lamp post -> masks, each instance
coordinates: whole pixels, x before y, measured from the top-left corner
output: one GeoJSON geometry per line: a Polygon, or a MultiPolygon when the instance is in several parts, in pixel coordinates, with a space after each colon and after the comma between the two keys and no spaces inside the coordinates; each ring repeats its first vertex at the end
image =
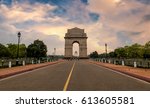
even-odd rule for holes
{"type": "Polygon", "coordinates": [[[19,57],[19,46],[21,34],[19,31],[17,35],[18,35],[18,43],[17,52],[17,56],[16,65],[18,65],[19,59],[18,61],[19,57]]]}
{"type": "Polygon", "coordinates": [[[107,43],[105,43],[105,62],[107,62],[107,43]]]}
{"type": "Polygon", "coordinates": [[[106,59],[107,57],[107,43],[105,43],[105,47],[106,59]]]}
{"type": "Polygon", "coordinates": [[[56,54],[56,48],[54,48],[54,57],[56,54]]]}
{"type": "Polygon", "coordinates": [[[54,48],[54,60],[56,60],[56,48],[54,48]]]}

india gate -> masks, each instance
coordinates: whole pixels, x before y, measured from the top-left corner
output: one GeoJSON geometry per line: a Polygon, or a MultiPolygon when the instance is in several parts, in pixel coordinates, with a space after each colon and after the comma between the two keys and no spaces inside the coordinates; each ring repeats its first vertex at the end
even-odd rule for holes
{"type": "Polygon", "coordinates": [[[80,59],[84,59],[88,58],[87,53],[87,38],[88,38],[85,32],[84,33],[84,29],[82,29],[75,27],[76,28],[69,29],[67,30],[67,34],[66,32],[64,39],[65,37],[65,57],[66,59],[74,57],[73,56],[73,45],[74,43],[78,43],[79,45],[79,57],[80,59]]]}

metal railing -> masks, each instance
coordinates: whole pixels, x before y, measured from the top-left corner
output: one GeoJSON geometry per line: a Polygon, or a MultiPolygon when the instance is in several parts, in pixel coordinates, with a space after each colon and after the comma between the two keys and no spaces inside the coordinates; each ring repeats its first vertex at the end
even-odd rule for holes
{"type": "Polygon", "coordinates": [[[133,67],[144,68],[150,68],[150,60],[148,59],[123,59],[109,58],[105,59],[107,58],[95,58],[97,59],[93,59],[93,60],[98,62],[109,63],[117,65],[129,66],[133,67]]]}
{"type": "Polygon", "coordinates": [[[22,66],[32,64],[37,64],[41,63],[50,62],[56,61],[59,59],[57,58],[50,58],[44,57],[46,58],[35,59],[37,58],[22,58],[18,59],[18,64],[16,66],[16,61],[17,59],[0,59],[0,68],[5,68],[18,66],[22,66]]]}

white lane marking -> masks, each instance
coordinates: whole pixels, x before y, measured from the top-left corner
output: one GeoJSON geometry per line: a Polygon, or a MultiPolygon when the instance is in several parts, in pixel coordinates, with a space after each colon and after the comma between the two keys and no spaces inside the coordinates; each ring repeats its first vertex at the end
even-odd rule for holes
{"type": "Polygon", "coordinates": [[[143,80],[129,75],[122,73],[118,71],[116,71],[112,69],[107,68],[96,64],[90,63],[91,64],[96,65],[94,66],[100,67],[106,69],[110,71],[112,71],[121,75],[134,79],[143,83],[150,84],[149,82],[143,80]]]}
{"type": "Polygon", "coordinates": [[[41,70],[45,68],[48,68],[48,66],[55,66],[66,62],[61,62],[59,63],[50,65],[36,69],[30,70],[32,71],[28,71],[21,73],[19,73],[15,75],[9,76],[5,78],[0,79],[0,82],[6,80],[10,79],[21,76],[27,74],[32,73],[38,70],[41,70]]]}

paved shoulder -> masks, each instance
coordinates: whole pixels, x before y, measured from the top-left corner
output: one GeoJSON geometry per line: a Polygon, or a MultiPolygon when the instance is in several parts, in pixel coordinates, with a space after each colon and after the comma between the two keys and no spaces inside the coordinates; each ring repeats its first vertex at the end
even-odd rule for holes
{"type": "Polygon", "coordinates": [[[15,91],[13,90],[22,91],[27,90],[31,91],[36,90],[42,90],[46,91],[53,90],[58,90],[62,91],[67,78],[70,70],[72,66],[73,62],[69,61],[71,62],[65,62],[58,64],[52,65],[42,68],[28,72],[24,74],[20,74],[16,76],[10,77],[0,81],[0,90],[10,90],[15,91]]]}
{"type": "Polygon", "coordinates": [[[87,63],[86,61],[78,61],[75,66],[70,83],[68,89],[69,90],[150,90],[150,84],[127,76],[125,75],[120,74],[112,70],[107,69],[102,67],[100,67],[96,65],[87,63]]]}

